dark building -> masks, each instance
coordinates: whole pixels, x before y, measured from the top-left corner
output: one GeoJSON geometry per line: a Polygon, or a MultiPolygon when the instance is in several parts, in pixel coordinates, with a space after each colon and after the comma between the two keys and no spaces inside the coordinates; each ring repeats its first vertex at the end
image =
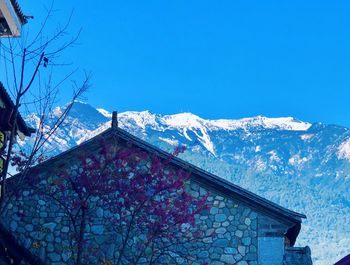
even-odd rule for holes
{"type": "Polygon", "coordinates": [[[25,136],[30,136],[35,130],[27,126],[24,120],[20,114],[19,112],[17,115],[16,124],[13,124],[12,124],[11,120],[13,120],[14,110],[15,105],[14,104],[10,96],[6,90],[1,82],[0,83],[0,131],[4,132],[8,132],[11,131],[12,127],[15,125],[17,126],[17,135],[23,140],[25,136]]]}

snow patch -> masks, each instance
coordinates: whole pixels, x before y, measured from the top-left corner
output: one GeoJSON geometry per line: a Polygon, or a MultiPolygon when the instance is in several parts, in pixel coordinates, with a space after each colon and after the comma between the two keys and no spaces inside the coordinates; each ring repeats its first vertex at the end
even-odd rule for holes
{"type": "Polygon", "coordinates": [[[305,141],[309,140],[315,135],[313,134],[304,134],[300,136],[301,139],[305,141]]]}
{"type": "Polygon", "coordinates": [[[61,116],[63,112],[61,107],[55,107],[52,111],[52,115],[56,116],[57,117],[61,116]]]}
{"type": "Polygon", "coordinates": [[[308,161],[308,158],[307,157],[303,157],[301,158],[299,154],[295,154],[297,155],[293,155],[290,159],[289,157],[288,163],[291,165],[295,166],[300,165],[308,161]]]}
{"type": "Polygon", "coordinates": [[[129,111],[121,113],[118,116],[118,121],[122,121],[125,124],[132,122],[134,122],[136,126],[145,130],[146,126],[151,126],[155,128],[156,129],[160,129],[159,125],[156,120],[156,115],[152,113],[149,111],[135,112],[137,111],[129,111]]]}
{"type": "Polygon", "coordinates": [[[276,150],[275,152],[274,150],[267,153],[270,155],[270,158],[268,158],[272,161],[280,162],[281,160],[278,156],[276,152],[276,150]]]}
{"type": "Polygon", "coordinates": [[[215,156],[214,145],[211,140],[208,132],[207,121],[191,113],[180,113],[173,115],[167,115],[163,116],[161,120],[165,126],[172,128],[177,128],[175,129],[181,128],[184,136],[190,141],[194,140],[188,135],[188,131],[192,131],[196,135],[199,142],[211,153],[215,156]],[[201,136],[198,132],[198,129],[201,133],[201,136]]]}
{"type": "Polygon", "coordinates": [[[159,137],[159,139],[169,144],[174,146],[178,146],[179,145],[179,141],[178,140],[165,138],[159,137]]]}
{"type": "Polygon", "coordinates": [[[348,139],[339,145],[337,155],[339,159],[344,159],[350,162],[350,138],[348,139]]]}
{"type": "Polygon", "coordinates": [[[183,130],[183,134],[187,140],[192,141],[192,140],[187,133],[187,128],[184,128],[183,130]]]}
{"type": "Polygon", "coordinates": [[[257,127],[261,127],[271,129],[287,130],[294,131],[305,131],[312,127],[310,123],[303,122],[296,119],[292,117],[270,118],[265,117],[261,116],[250,118],[245,118],[237,120],[224,120],[226,119],[213,120],[207,122],[218,129],[235,130],[240,129],[244,129],[257,127]]]}
{"type": "Polygon", "coordinates": [[[112,113],[110,113],[110,112],[106,110],[101,108],[97,108],[96,110],[100,113],[107,118],[111,118],[110,119],[112,118],[112,113]]]}
{"type": "Polygon", "coordinates": [[[266,170],[267,167],[264,161],[260,158],[258,158],[255,165],[257,170],[259,171],[263,171],[266,170]]]}

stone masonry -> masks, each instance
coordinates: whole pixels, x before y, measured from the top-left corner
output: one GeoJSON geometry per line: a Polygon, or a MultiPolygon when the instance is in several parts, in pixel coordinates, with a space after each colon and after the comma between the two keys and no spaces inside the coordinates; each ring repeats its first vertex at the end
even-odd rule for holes
{"type": "MultiPolygon", "coordinates": [[[[254,211],[238,202],[220,195],[198,185],[198,183],[193,182],[188,186],[193,197],[199,197],[208,194],[207,201],[210,208],[201,214],[196,216],[196,221],[205,236],[201,239],[205,246],[196,255],[193,265],[199,265],[205,262],[216,265],[234,264],[245,265],[257,265],[257,222],[258,214],[254,211]]],[[[59,265],[68,264],[73,264],[72,238],[70,234],[72,228],[65,213],[57,203],[37,194],[33,190],[25,189],[17,198],[17,200],[9,204],[4,214],[6,222],[5,224],[24,246],[28,248],[42,259],[47,260],[47,264],[59,265]]],[[[107,214],[102,208],[96,208],[96,224],[87,227],[88,238],[95,241],[95,244],[100,246],[105,244],[105,256],[94,261],[102,264],[102,260],[112,260],[113,252],[115,248],[104,234],[108,230],[98,220],[107,214]]],[[[180,258],[176,260],[180,264],[185,262],[180,258]]],[[[42,180],[44,184],[53,179],[48,178],[48,180],[42,180]]]]}

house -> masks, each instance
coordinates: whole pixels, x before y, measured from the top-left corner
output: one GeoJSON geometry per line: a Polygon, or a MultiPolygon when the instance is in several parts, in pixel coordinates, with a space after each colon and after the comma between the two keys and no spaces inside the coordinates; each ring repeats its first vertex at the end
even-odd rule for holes
{"type": "MultiPolygon", "coordinates": [[[[14,108],[14,103],[1,82],[0,83],[0,148],[1,152],[5,148],[6,148],[9,136],[13,127],[16,126],[16,136],[23,140],[27,136],[29,136],[36,131],[35,130],[27,126],[19,112],[16,119],[15,124],[12,124],[14,108]]],[[[19,253],[26,260],[30,260],[33,262],[29,264],[39,264],[37,258],[30,253],[27,249],[20,245],[9,231],[0,224],[0,264],[16,264],[16,257],[19,253]]],[[[3,156],[0,156],[0,174],[3,172],[4,160],[3,156]]]]}
{"type": "MultiPolygon", "coordinates": [[[[190,178],[187,187],[195,197],[201,197],[203,193],[208,195],[206,202],[210,210],[202,212],[197,220],[203,225],[205,232],[210,230],[218,232],[212,234],[208,233],[201,243],[204,247],[199,252],[194,252],[195,258],[191,263],[177,261],[178,264],[202,264],[225,265],[229,264],[248,265],[312,265],[310,249],[306,247],[294,247],[297,238],[305,215],[291,211],[246,190],[234,184],[175,157],[169,163],[162,166],[178,168],[190,173],[190,178]]],[[[73,228],[67,222],[68,218],[55,200],[40,193],[35,192],[31,183],[28,179],[19,184],[20,174],[9,179],[8,185],[17,191],[16,199],[9,201],[1,219],[4,227],[24,246],[47,264],[73,264],[72,251],[69,247],[72,241],[70,234],[73,228]]],[[[98,140],[102,138],[109,143],[116,139],[118,147],[125,149],[135,147],[155,155],[164,161],[168,158],[169,154],[117,127],[114,119],[112,127],[86,142],[36,166],[29,175],[45,185],[59,180],[54,172],[79,164],[77,157],[82,153],[98,153],[100,146],[98,140]]],[[[89,264],[113,264],[114,251],[116,247],[118,234],[101,226],[101,220],[106,217],[103,211],[95,211],[92,218],[94,223],[86,232],[92,241],[106,251],[104,260],[96,260],[89,264]],[[110,241],[105,240],[107,234],[117,239],[110,241]]]]}
{"type": "MultiPolygon", "coordinates": [[[[11,124],[12,116],[13,118],[14,108],[15,106],[10,96],[1,82],[0,83],[0,131],[5,132],[9,132],[15,124],[11,124]]],[[[17,133],[17,134],[20,138],[22,141],[27,135],[27,137],[31,135],[31,134],[35,132],[35,129],[28,127],[19,112],[16,119],[17,133]]]]}
{"type": "Polygon", "coordinates": [[[27,17],[23,14],[19,5],[17,1],[15,0],[0,0],[0,37],[18,37],[21,35],[21,31],[22,25],[26,24],[27,22],[27,17]]]}
{"type": "MultiPolygon", "coordinates": [[[[6,147],[9,141],[12,129],[15,125],[16,132],[15,130],[15,137],[18,136],[22,140],[27,136],[29,136],[36,131],[35,130],[27,126],[25,122],[18,111],[15,122],[14,120],[14,110],[15,106],[9,95],[1,82],[0,83],[0,151],[2,152],[6,147]]],[[[5,158],[2,156],[0,156],[0,175],[3,171],[5,158]]]]}

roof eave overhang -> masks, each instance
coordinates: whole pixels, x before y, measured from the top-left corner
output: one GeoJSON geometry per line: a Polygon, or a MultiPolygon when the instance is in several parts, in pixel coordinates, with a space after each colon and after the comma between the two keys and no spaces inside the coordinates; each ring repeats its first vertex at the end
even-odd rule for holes
{"type": "Polygon", "coordinates": [[[26,23],[27,22],[25,17],[22,13],[17,2],[13,0],[12,1],[8,0],[0,0],[0,9],[2,16],[3,16],[9,30],[9,32],[0,33],[0,37],[20,37],[22,25],[26,23]]]}
{"type": "MultiPolygon", "coordinates": [[[[18,130],[22,135],[27,136],[31,136],[31,134],[35,133],[36,130],[30,127],[28,127],[26,123],[20,113],[18,112],[16,121],[18,128],[18,130]]],[[[2,103],[2,107],[9,108],[14,108],[14,104],[10,96],[1,82],[0,83],[0,98],[2,103]]]]}

